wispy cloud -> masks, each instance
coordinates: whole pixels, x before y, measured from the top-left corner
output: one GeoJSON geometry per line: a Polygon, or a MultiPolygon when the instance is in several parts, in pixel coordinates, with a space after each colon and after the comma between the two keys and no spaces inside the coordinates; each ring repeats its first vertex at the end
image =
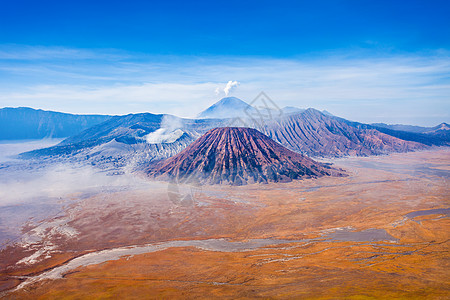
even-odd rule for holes
{"type": "Polygon", "coordinates": [[[99,50],[85,49],[79,49],[60,47],[37,46],[21,45],[10,44],[8,45],[0,45],[0,60],[22,60],[26,61],[45,60],[77,60],[98,59],[119,60],[132,57],[121,51],[113,49],[103,49],[99,50]]]}
{"type": "Polygon", "coordinates": [[[285,59],[226,57],[155,57],[110,51],[88,51],[62,48],[52,49],[38,48],[34,59],[31,48],[23,51],[21,61],[16,61],[20,55],[11,58],[4,48],[0,47],[0,106],[28,106],[79,113],[102,113],[117,114],[144,111],[161,113],[165,112],[187,117],[193,116],[219,99],[224,93],[216,93],[217,89],[229,91],[240,82],[240,88],[234,95],[250,102],[262,90],[269,94],[280,106],[284,105],[325,109],[344,117],[361,121],[405,122],[429,125],[442,121],[448,121],[450,108],[450,55],[445,52],[416,55],[401,55],[382,57],[345,54],[330,54],[312,58],[285,59]],[[49,55],[45,60],[38,58],[49,55]]]}

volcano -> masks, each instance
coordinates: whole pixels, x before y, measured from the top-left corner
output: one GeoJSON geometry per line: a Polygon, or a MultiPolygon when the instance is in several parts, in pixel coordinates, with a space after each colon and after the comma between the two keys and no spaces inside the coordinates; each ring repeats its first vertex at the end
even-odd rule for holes
{"type": "Polygon", "coordinates": [[[210,130],[178,154],[162,162],[147,171],[151,177],[163,180],[173,180],[179,182],[186,182],[193,181],[204,184],[220,184],[243,185],[250,183],[286,182],[299,179],[326,176],[344,176],[342,170],[333,169],[328,165],[317,162],[307,157],[289,150],[274,141],[257,130],[249,128],[224,127],[210,130]]]}
{"type": "Polygon", "coordinates": [[[233,118],[237,117],[244,118],[248,118],[248,114],[257,114],[257,110],[242,100],[238,98],[234,97],[227,97],[222,99],[205,110],[198,115],[198,119],[214,119],[233,118]]]}

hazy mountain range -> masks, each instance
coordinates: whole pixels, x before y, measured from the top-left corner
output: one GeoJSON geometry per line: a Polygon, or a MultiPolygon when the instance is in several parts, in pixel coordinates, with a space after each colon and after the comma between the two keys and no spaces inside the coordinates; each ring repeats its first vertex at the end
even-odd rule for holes
{"type": "Polygon", "coordinates": [[[1,110],[0,119],[4,136],[10,138],[14,137],[11,133],[17,132],[17,139],[70,135],[58,145],[21,154],[21,158],[37,158],[41,161],[53,162],[72,161],[88,163],[109,170],[115,170],[127,167],[135,169],[176,155],[211,129],[222,127],[248,127],[256,129],[289,150],[312,157],[338,157],[350,155],[363,156],[385,154],[393,152],[404,152],[425,149],[431,146],[444,146],[449,144],[448,125],[444,123],[434,128],[421,128],[398,125],[366,124],[350,121],[311,108],[303,109],[292,107],[283,108],[279,114],[265,114],[237,98],[229,97],[221,100],[198,115],[204,119],[187,119],[169,115],[143,113],[120,116],[99,116],[73,115],[21,108],[9,108],[1,110]]]}
{"type": "Polygon", "coordinates": [[[433,127],[425,127],[408,125],[404,125],[400,124],[390,125],[382,123],[377,123],[371,124],[380,130],[387,132],[398,131],[413,133],[425,134],[429,138],[434,137],[438,140],[442,140],[446,142],[450,142],[450,125],[445,122],[433,127]],[[382,129],[393,130],[391,131],[387,131],[382,129]]]}
{"type": "Polygon", "coordinates": [[[65,138],[76,134],[92,126],[108,120],[111,116],[105,115],[77,115],[50,111],[38,110],[26,107],[12,108],[7,107],[0,109],[0,140],[13,140],[32,139],[55,138],[65,138]]]}

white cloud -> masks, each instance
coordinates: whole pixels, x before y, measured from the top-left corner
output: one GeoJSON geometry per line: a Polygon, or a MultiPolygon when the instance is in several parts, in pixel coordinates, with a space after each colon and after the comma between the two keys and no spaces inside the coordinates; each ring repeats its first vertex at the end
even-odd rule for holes
{"type": "Polygon", "coordinates": [[[121,114],[146,111],[157,113],[168,113],[191,118],[216,101],[222,92],[227,96],[239,83],[228,79],[237,77],[242,84],[234,94],[250,103],[260,91],[264,91],[280,106],[314,107],[328,110],[337,115],[359,121],[407,122],[428,125],[449,120],[450,62],[448,53],[442,53],[422,55],[379,57],[366,58],[334,55],[325,55],[320,58],[272,59],[225,57],[202,58],[188,57],[149,57],[132,55],[115,58],[92,53],[84,56],[93,58],[80,58],[77,64],[63,58],[45,62],[31,59],[26,63],[16,63],[14,59],[0,59],[0,106],[24,106],[78,113],[94,113],[121,114]],[[399,114],[410,118],[398,120],[399,114]]]}

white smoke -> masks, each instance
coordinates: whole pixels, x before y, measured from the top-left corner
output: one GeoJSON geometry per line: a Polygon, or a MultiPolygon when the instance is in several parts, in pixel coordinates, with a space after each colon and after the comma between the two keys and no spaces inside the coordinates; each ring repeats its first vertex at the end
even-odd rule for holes
{"type": "Polygon", "coordinates": [[[240,84],[239,82],[235,81],[228,81],[228,83],[227,83],[225,88],[223,90],[226,96],[228,96],[230,92],[240,84]]]}
{"type": "Polygon", "coordinates": [[[161,124],[161,128],[157,129],[156,131],[152,132],[145,136],[147,143],[151,144],[168,143],[172,143],[179,139],[183,135],[184,131],[183,132],[184,125],[182,119],[171,115],[164,115],[161,124]]]}
{"type": "Polygon", "coordinates": [[[172,115],[164,115],[161,124],[161,128],[165,128],[172,131],[178,129],[183,129],[184,126],[183,119],[180,118],[172,115]]]}

